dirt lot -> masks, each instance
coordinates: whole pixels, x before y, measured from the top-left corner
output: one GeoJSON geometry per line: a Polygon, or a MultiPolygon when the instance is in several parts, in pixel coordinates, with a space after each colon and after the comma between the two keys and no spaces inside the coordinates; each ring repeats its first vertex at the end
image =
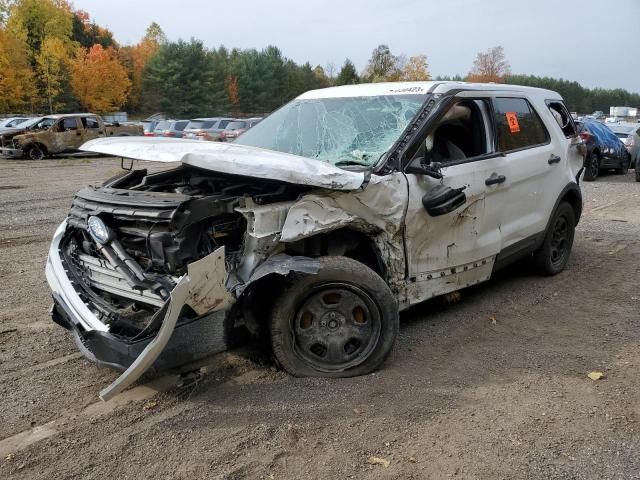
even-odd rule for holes
{"type": "Polygon", "coordinates": [[[404,313],[398,345],[383,370],[370,376],[345,380],[295,379],[275,369],[266,357],[253,347],[207,359],[196,372],[155,376],[106,404],[97,400],[97,392],[118,376],[114,371],[97,367],[79,356],[68,333],[48,320],[50,300],[43,270],[49,240],[79,187],[113,175],[119,169],[116,160],[65,159],[26,163],[0,160],[0,440],[0,478],[265,478],[502,478],[621,479],[640,478],[640,185],[631,176],[607,176],[584,186],[585,210],[568,270],[552,279],[533,276],[519,265],[486,284],[464,292],[461,302],[446,307],[439,299],[404,313]],[[388,467],[366,463],[370,455],[391,461],[388,467]],[[586,375],[592,371],[604,372],[604,380],[592,381],[586,375]]]}

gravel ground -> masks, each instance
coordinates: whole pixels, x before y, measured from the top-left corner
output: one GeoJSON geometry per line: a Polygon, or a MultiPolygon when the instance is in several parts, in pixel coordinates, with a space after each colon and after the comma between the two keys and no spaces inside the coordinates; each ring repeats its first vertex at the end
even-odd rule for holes
{"type": "Polygon", "coordinates": [[[606,176],[583,186],[585,207],[568,270],[553,278],[536,277],[520,264],[487,283],[463,292],[461,303],[447,306],[437,299],[403,313],[399,343],[383,369],[375,374],[346,380],[296,379],[278,370],[254,347],[218,355],[184,373],[154,376],[107,404],[97,401],[97,392],[118,376],[116,372],[95,366],[79,356],[68,333],[50,322],[47,311],[51,302],[43,271],[49,240],[78,188],[116,174],[119,162],[107,159],[65,159],[36,162],[0,161],[0,404],[0,478],[229,478],[475,478],[640,479],[640,293],[637,282],[640,265],[640,187],[632,176],[606,176]],[[368,464],[371,455],[390,462],[388,466],[368,464]],[[586,377],[591,370],[605,373],[598,382],[586,377]]]}

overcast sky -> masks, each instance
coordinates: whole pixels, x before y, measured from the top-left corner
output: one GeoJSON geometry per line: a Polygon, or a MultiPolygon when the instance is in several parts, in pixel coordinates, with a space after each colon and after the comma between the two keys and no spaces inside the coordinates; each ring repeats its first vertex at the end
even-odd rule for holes
{"type": "Polygon", "coordinates": [[[558,77],[577,81],[588,87],[623,88],[640,93],[640,0],[283,0],[134,0],[73,0],[75,7],[88,11],[94,20],[112,30],[120,44],[137,43],[152,20],[159,23],[170,40],[197,38],[210,47],[262,48],[270,44],[278,46],[285,56],[299,63],[309,61],[312,65],[334,63],[337,71],[346,58],[350,58],[361,71],[373,50],[378,44],[388,44],[394,54],[427,54],[432,75],[467,74],[477,52],[496,45],[503,45],[513,73],[558,77]]]}

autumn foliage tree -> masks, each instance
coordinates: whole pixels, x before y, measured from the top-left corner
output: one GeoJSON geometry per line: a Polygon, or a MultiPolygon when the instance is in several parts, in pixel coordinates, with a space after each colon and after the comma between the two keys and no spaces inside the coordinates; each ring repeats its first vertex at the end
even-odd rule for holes
{"type": "Polygon", "coordinates": [[[25,44],[5,30],[0,29],[0,112],[24,111],[29,107],[35,96],[36,90],[34,83],[34,76],[28,56],[25,44]]]}
{"type": "Polygon", "coordinates": [[[71,62],[71,85],[83,107],[91,111],[100,112],[109,112],[119,109],[126,102],[127,96],[131,83],[128,77],[127,72],[117,59],[116,53],[112,48],[104,49],[101,45],[97,44],[87,50],[80,49],[75,57],[71,62]]]}
{"type": "Polygon", "coordinates": [[[409,58],[402,70],[401,79],[405,81],[426,81],[431,80],[431,75],[430,73],[426,55],[417,55],[409,58]]]}
{"type": "Polygon", "coordinates": [[[154,22],[147,29],[145,36],[137,45],[122,47],[118,50],[118,56],[120,61],[127,71],[131,85],[126,105],[130,109],[138,112],[142,104],[142,91],[143,73],[150,58],[155,54],[162,43],[167,42],[162,30],[158,24],[154,22]]]}
{"type": "Polygon", "coordinates": [[[479,52],[466,80],[472,82],[485,83],[492,82],[499,83],[503,83],[506,76],[510,74],[510,66],[507,60],[502,46],[497,46],[491,48],[485,52],[479,52]]]}

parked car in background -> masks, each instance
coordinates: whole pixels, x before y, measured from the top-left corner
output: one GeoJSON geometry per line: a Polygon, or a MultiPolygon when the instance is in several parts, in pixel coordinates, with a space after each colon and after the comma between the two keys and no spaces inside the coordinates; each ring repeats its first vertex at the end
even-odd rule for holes
{"type": "Polygon", "coordinates": [[[197,118],[190,121],[185,131],[184,138],[213,141],[221,141],[221,132],[235,119],[220,117],[214,117],[212,118],[197,118]]]}
{"type": "Polygon", "coordinates": [[[154,135],[154,131],[158,124],[162,120],[145,120],[141,122],[141,123],[143,127],[143,135],[145,136],[149,136],[153,137],[154,135]]]}
{"type": "Polygon", "coordinates": [[[40,160],[47,156],[55,154],[77,152],[80,146],[87,141],[103,137],[141,136],[143,132],[142,126],[136,125],[105,124],[102,118],[96,114],[76,114],[52,115],[36,119],[35,123],[29,122],[29,126],[23,129],[17,128],[5,133],[0,134],[0,155],[16,158],[27,158],[33,160],[40,160]]]}
{"type": "Polygon", "coordinates": [[[29,117],[10,117],[8,118],[0,119],[0,128],[10,128],[18,126],[22,123],[29,119],[29,117]]]}
{"type": "Polygon", "coordinates": [[[587,148],[587,153],[585,161],[585,169],[584,180],[589,181],[595,180],[603,169],[615,169],[617,174],[627,174],[631,161],[631,157],[622,140],[609,128],[604,124],[596,120],[588,119],[584,119],[576,122],[579,134],[587,148]]]}
{"type": "Polygon", "coordinates": [[[163,120],[158,123],[153,131],[153,136],[160,137],[183,138],[184,131],[189,122],[188,120],[163,120]]]}
{"type": "Polygon", "coordinates": [[[629,153],[631,156],[631,168],[637,168],[640,157],[640,124],[636,123],[620,123],[618,124],[611,124],[607,126],[614,132],[616,136],[622,140],[629,153]]]}
{"type": "Polygon", "coordinates": [[[251,118],[242,120],[235,120],[227,125],[226,129],[221,132],[221,141],[232,141],[243,133],[250,128],[258,123],[263,119],[260,117],[251,118]]]}

